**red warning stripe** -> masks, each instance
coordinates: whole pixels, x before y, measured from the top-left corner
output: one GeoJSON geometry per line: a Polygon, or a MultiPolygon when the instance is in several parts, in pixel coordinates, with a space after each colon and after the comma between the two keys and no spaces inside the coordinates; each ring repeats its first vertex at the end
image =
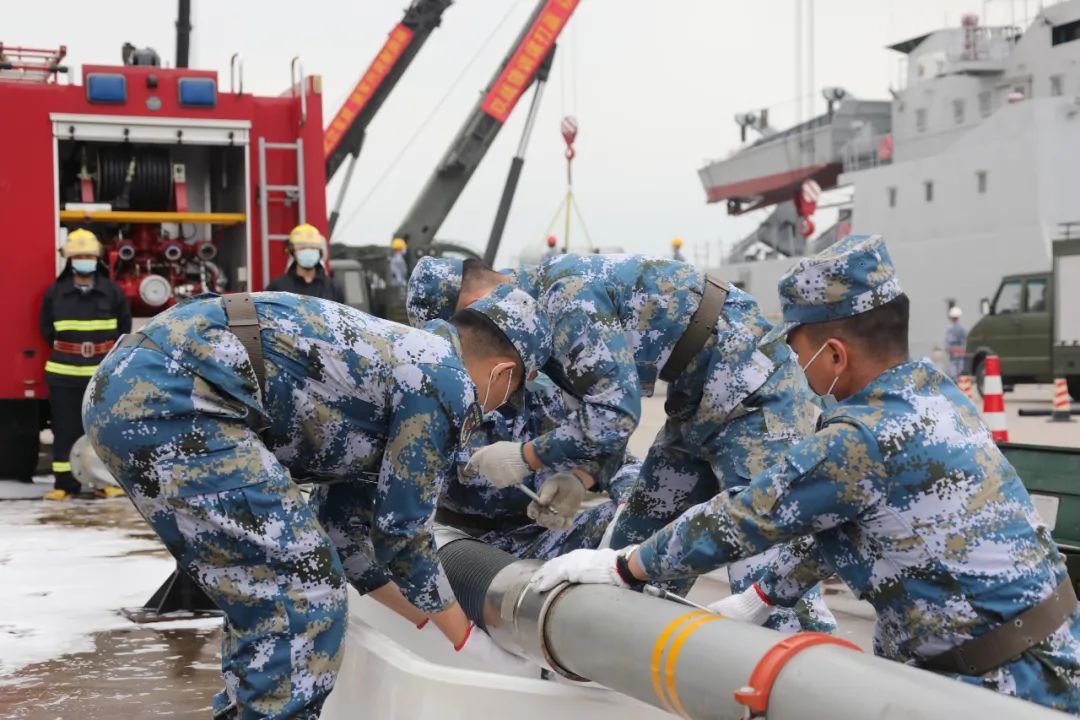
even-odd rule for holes
{"type": "Polygon", "coordinates": [[[481,106],[483,111],[500,122],[505,122],[519,99],[531,83],[539,67],[553,46],[578,4],[581,0],[549,0],[539,14],[499,76],[488,92],[481,106]]]}

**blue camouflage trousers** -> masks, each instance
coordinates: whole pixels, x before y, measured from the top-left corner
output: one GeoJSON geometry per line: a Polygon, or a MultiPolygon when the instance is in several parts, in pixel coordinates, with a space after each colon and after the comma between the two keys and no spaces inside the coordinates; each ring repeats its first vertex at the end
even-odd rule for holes
{"type": "MultiPolygon", "coordinates": [[[[749,479],[748,466],[762,461],[771,454],[778,456],[792,443],[790,439],[779,437],[775,427],[770,427],[766,412],[755,410],[740,415],[725,423],[705,449],[685,439],[686,423],[669,418],[659,432],[642,465],[641,476],[616,522],[611,543],[612,548],[621,548],[644,541],[692,506],[708,501],[722,491],[747,485],[749,479]]],[[[793,608],[775,607],[764,626],[784,632],[812,631],[832,633],[836,628],[836,620],[826,605],[819,586],[814,586],[793,608]]],[[[727,570],[732,594],[746,590],[774,564],[781,551],[779,547],[729,564],[727,570]]],[[[688,577],[662,583],[670,591],[686,595],[697,578],[688,577]]]]}
{"type": "Polygon", "coordinates": [[[84,399],[83,417],[91,443],[137,508],[182,567],[222,609],[226,617],[222,647],[222,672],[226,688],[214,700],[215,715],[246,718],[317,718],[339,670],[347,615],[345,574],[335,548],[284,468],[242,420],[244,409],[218,393],[203,380],[155,351],[143,348],[125,348],[113,352],[102,364],[84,399]]]}
{"type": "Polygon", "coordinates": [[[309,501],[320,523],[326,530],[341,558],[346,577],[362,596],[395,580],[378,562],[368,529],[375,524],[373,518],[374,496],[376,492],[376,482],[357,481],[318,485],[312,491],[309,501]]]}

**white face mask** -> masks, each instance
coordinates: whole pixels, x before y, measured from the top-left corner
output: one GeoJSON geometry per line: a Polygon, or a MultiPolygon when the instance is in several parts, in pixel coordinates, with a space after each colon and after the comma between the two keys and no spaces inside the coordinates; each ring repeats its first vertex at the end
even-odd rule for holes
{"type": "Polygon", "coordinates": [[[321,251],[313,248],[303,248],[295,252],[296,263],[302,268],[307,269],[314,268],[319,262],[321,258],[321,251]]]}
{"type": "MultiPolygon", "coordinates": [[[[818,395],[823,400],[828,404],[835,403],[836,399],[832,396],[832,392],[840,376],[836,376],[826,392],[818,395]]],[[[824,350],[828,346],[827,340],[814,354],[806,364],[800,367],[805,374],[806,371],[824,350]]],[[[807,377],[807,384],[813,392],[813,388],[807,377]]]]}
{"type": "MultiPolygon", "coordinates": [[[[487,411],[487,402],[490,395],[490,391],[494,380],[495,373],[499,370],[498,366],[494,367],[489,375],[489,382],[483,399],[481,403],[481,407],[485,413],[487,411]]],[[[508,379],[507,388],[502,401],[494,407],[498,407],[506,403],[510,395],[510,389],[512,385],[513,370],[513,366],[511,366],[510,375],[508,379]]]]}

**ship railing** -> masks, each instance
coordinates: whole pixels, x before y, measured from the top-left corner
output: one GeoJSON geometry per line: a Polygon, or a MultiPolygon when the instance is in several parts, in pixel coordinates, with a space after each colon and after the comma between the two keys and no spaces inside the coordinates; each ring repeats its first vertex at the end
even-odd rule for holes
{"type": "Polygon", "coordinates": [[[886,134],[867,137],[856,137],[843,146],[841,153],[843,172],[853,172],[890,164],[892,151],[891,141],[884,156],[882,149],[883,140],[891,140],[891,135],[886,134]]]}
{"type": "Polygon", "coordinates": [[[1004,69],[1004,65],[1021,33],[1020,29],[1014,26],[981,26],[951,30],[945,55],[950,70],[963,70],[965,65],[981,66],[986,69],[1004,69]]]}

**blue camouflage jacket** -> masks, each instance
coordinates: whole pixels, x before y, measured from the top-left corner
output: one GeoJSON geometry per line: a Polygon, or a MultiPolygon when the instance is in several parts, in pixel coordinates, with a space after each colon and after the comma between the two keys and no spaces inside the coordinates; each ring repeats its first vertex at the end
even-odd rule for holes
{"type": "Polygon", "coordinates": [[[700,573],[809,533],[814,539],[785,549],[781,564],[759,581],[759,588],[781,604],[792,604],[821,578],[835,572],[877,611],[875,652],[899,661],[926,659],[982,633],[1046,597],[1066,575],[1063,560],[1015,471],[994,444],[975,408],[949,380],[926,361],[909,361],[882,374],[861,391],[825,411],[816,434],[793,447],[782,460],[755,476],[747,489],[726,492],[690,510],[640,546],[640,558],[652,578],[700,573]]]}
{"type": "Polygon", "coordinates": [[[267,379],[265,399],[261,397],[244,349],[227,327],[221,301],[213,297],[197,299],[168,313],[162,321],[152,321],[142,330],[168,356],[269,422],[263,441],[296,480],[356,482],[369,489],[371,513],[356,520],[367,525],[376,556],[373,561],[391,573],[407,597],[421,609],[432,611],[446,606],[454,597],[439,563],[430,525],[438,498],[454,466],[458,451],[458,438],[469,409],[477,402],[476,390],[460,359],[460,344],[454,327],[439,321],[433,334],[382,320],[337,303],[284,293],[257,293],[253,296],[261,327],[267,379]]]}
{"type": "Polygon", "coordinates": [[[532,440],[538,455],[547,467],[566,469],[606,456],[622,456],[628,439],[640,420],[642,394],[651,395],[659,372],[699,304],[705,275],[694,267],[670,260],[637,255],[560,255],[516,276],[517,283],[537,300],[551,322],[553,333],[552,359],[544,369],[554,382],[582,402],[569,422],[532,440]]]}
{"type": "MultiPolygon", "coordinates": [[[[468,439],[468,447],[464,447],[460,457],[465,460],[476,450],[498,441],[524,441],[542,434],[560,426],[578,404],[573,398],[568,397],[545,374],[539,374],[534,380],[527,382],[518,404],[508,403],[483,416],[483,421],[468,439]]],[[[531,523],[524,514],[530,498],[517,487],[497,488],[482,476],[465,474],[463,461],[452,475],[439,504],[457,513],[493,518],[521,518],[523,523],[531,523]]],[[[609,482],[622,467],[624,458],[618,462],[586,463],[580,466],[596,480],[598,490],[610,490],[609,482]]],[[[548,471],[532,474],[524,481],[535,492],[552,473],[548,471]]],[[[637,462],[632,456],[626,456],[625,463],[637,462]]]]}

